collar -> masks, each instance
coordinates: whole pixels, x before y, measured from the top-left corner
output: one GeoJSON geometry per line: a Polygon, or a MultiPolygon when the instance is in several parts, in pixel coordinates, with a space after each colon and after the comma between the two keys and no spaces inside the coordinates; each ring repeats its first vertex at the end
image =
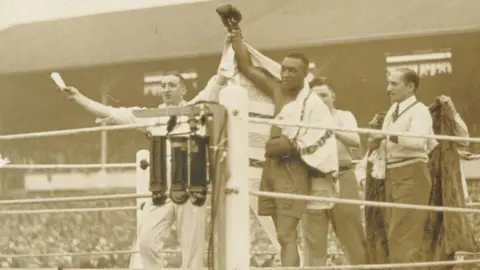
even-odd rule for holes
{"type": "Polygon", "coordinates": [[[175,106],[171,105],[167,106],[166,103],[161,103],[163,104],[158,105],[158,108],[162,108],[175,107],[183,107],[185,106],[187,102],[184,100],[183,100],[177,105],[179,106],[175,106]]]}
{"type": "Polygon", "coordinates": [[[410,106],[417,101],[416,96],[414,95],[406,99],[399,103],[397,103],[399,107],[399,113],[403,112],[406,108],[410,106]]]}

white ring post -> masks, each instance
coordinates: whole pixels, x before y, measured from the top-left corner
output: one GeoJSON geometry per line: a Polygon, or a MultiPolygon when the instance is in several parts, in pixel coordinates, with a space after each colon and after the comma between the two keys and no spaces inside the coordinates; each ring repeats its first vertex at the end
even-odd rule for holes
{"type": "Polygon", "coordinates": [[[220,103],[225,106],[228,112],[228,122],[227,126],[228,142],[228,163],[230,174],[230,178],[226,184],[225,209],[224,237],[225,241],[225,266],[220,269],[225,270],[246,270],[250,269],[250,223],[249,218],[250,212],[249,203],[249,164],[248,141],[248,98],[247,91],[240,87],[233,85],[229,85],[221,91],[219,98],[220,103]]]}
{"type": "MultiPolygon", "coordinates": [[[[144,170],[140,166],[141,161],[145,160],[150,163],[150,151],[142,149],[144,150],[139,150],[136,154],[136,194],[144,194],[149,192],[150,169],[150,165],[144,170]]],[[[136,215],[136,229],[137,227],[135,249],[138,250],[139,248],[139,230],[141,222],[142,216],[142,211],[140,208],[142,203],[148,203],[148,201],[152,199],[149,198],[138,198],[136,201],[137,210],[136,215]]],[[[142,269],[144,268],[139,253],[131,254],[129,268],[142,269]]]]}

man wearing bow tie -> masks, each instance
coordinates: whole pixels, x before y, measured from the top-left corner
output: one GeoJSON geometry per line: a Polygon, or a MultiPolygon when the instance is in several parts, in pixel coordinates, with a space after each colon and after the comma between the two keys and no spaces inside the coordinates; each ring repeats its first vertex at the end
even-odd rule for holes
{"type": "MultiPolygon", "coordinates": [[[[428,152],[437,144],[435,140],[420,138],[378,135],[372,135],[371,140],[382,139],[381,145],[386,151],[385,158],[386,162],[385,193],[386,202],[400,203],[416,205],[428,205],[430,193],[432,187],[430,173],[428,167],[428,152]]],[[[425,136],[433,135],[432,118],[428,107],[417,100],[415,96],[419,86],[419,77],[414,71],[406,68],[397,68],[389,74],[387,91],[393,104],[388,111],[381,129],[386,132],[407,132],[425,136]]],[[[406,263],[418,261],[419,249],[421,245],[428,212],[419,210],[392,208],[386,208],[385,213],[385,218],[390,258],[391,263],[406,263]]]]}

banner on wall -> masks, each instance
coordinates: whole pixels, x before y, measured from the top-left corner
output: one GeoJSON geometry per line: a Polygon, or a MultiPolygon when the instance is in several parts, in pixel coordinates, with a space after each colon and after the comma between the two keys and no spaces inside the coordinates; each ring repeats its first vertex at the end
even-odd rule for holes
{"type": "Polygon", "coordinates": [[[402,67],[410,68],[419,74],[420,77],[432,77],[442,75],[448,75],[453,73],[452,61],[452,52],[449,50],[442,50],[437,52],[419,53],[406,54],[398,55],[387,54],[385,58],[386,64],[386,69],[389,73],[392,69],[402,67]]]}

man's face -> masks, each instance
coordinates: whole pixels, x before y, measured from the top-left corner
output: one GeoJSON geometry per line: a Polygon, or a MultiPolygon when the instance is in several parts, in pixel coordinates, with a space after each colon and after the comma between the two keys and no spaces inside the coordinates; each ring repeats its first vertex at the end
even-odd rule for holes
{"type": "Polygon", "coordinates": [[[162,97],[165,104],[170,105],[177,105],[182,101],[184,96],[186,93],[186,88],[184,84],[183,85],[179,77],[174,75],[168,75],[164,77],[163,77],[161,85],[162,89],[162,97]]]}
{"type": "Polygon", "coordinates": [[[304,80],[307,74],[306,75],[305,67],[301,59],[295,58],[287,57],[282,61],[281,74],[282,86],[287,89],[294,89],[303,88],[304,80]]]}
{"type": "Polygon", "coordinates": [[[334,108],[335,96],[333,93],[329,88],[327,85],[322,85],[320,86],[316,86],[312,88],[312,91],[320,97],[329,108],[334,108]]]}
{"type": "Polygon", "coordinates": [[[406,84],[403,78],[403,73],[399,71],[392,71],[388,76],[387,80],[388,84],[387,89],[388,95],[389,93],[390,100],[392,103],[396,102],[400,102],[404,100],[411,95],[414,91],[414,87],[413,83],[410,83],[406,84]]]}

